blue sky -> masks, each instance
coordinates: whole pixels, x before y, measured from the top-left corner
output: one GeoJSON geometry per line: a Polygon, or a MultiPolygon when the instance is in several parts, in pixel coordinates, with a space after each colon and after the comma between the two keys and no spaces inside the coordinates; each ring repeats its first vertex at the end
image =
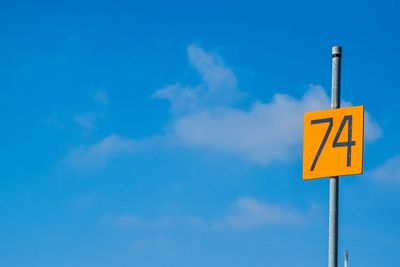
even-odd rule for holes
{"type": "Polygon", "coordinates": [[[340,183],[340,263],[344,249],[349,249],[350,266],[398,266],[400,241],[400,154],[398,117],[400,42],[399,4],[395,1],[324,2],[320,1],[230,1],[153,1],[139,2],[105,1],[65,2],[12,1],[0,3],[0,118],[2,123],[0,143],[0,265],[5,267],[90,266],[138,266],[142,267],[169,266],[324,266],[327,262],[328,226],[328,179],[303,182],[301,177],[302,121],[304,112],[329,108],[331,76],[331,46],[343,46],[342,77],[342,101],[354,105],[364,105],[367,111],[364,174],[341,178],[340,183]]]}

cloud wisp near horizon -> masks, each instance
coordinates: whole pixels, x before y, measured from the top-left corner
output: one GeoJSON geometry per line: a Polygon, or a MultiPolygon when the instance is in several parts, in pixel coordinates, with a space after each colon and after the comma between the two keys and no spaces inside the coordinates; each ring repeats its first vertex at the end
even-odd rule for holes
{"type": "MultiPolygon", "coordinates": [[[[160,132],[141,140],[121,137],[114,132],[97,143],[79,147],[70,151],[66,158],[68,165],[79,169],[89,167],[93,169],[105,167],[108,161],[122,154],[128,154],[134,152],[136,146],[144,147],[150,144],[152,140],[157,140],[157,145],[167,144],[195,150],[197,149],[223,152],[257,165],[266,166],[275,162],[289,162],[300,158],[301,154],[303,114],[309,111],[328,109],[330,102],[329,98],[322,86],[310,84],[300,99],[287,94],[275,93],[269,103],[257,99],[253,101],[249,108],[237,107],[247,94],[240,90],[237,78],[232,70],[224,64],[223,60],[217,54],[208,52],[195,44],[190,44],[187,49],[187,56],[189,63],[201,78],[200,83],[193,85],[188,85],[181,82],[170,84],[154,92],[152,97],[163,100],[167,100],[170,104],[170,123],[160,132]]],[[[366,111],[365,132],[366,142],[373,142],[382,136],[382,131],[378,123],[366,111]]],[[[96,92],[95,99],[106,106],[110,103],[105,91],[96,92]]],[[[77,123],[87,124],[85,120],[80,119],[77,123]]],[[[349,102],[343,101],[345,105],[350,106],[349,102]]]]}
{"type": "Polygon", "coordinates": [[[319,210],[315,205],[311,205],[307,210],[301,211],[294,207],[270,202],[262,201],[253,197],[243,196],[233,201],[228,208],[220,217],[214,218],[206,218],[198,216],[179,216],[165,215],[155,219],[147,219],[130,213],[126,213],[121,215],[105,215],[104,222],[114,227],[123,229],[136,228],[170,228],[186,226],[187,227],[199,227],[217,230],[242,230],[242,231],[280,225],[281,226],[301,226],[305,225],[307,221],[311,221],[309,217],[314,217],[318,216],[319,210]]]}
{"type": "Polygon", "coordinates": [[[368,178],[373,181],[385,185],[396,185],[396,186],[400,185],[400,155],[396,155],[388,159],[384,162],[368,173],[368,178]]]}

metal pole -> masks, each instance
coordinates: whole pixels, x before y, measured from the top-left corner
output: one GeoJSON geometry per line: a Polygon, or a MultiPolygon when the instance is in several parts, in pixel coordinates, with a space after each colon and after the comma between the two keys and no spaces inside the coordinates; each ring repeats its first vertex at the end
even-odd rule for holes
{"type": "MultiPolygon", "coordinates": [[[[337,267],[338,257],[338,203],[339,181],[339,177],[330,177],[330,187],[329,210],[329,246],[328,267],[337,267]]],[[[332,49],[332,84],[331,107],[333,109],[340,108],[340,89],[341,67],[341,47],[335,45],[332,49]]]]}
{"type": "Polygon", "coordinates": [[[349,251],[345,250],[344,257],[344,267],[348,267],[348,252],[349,251]]]}

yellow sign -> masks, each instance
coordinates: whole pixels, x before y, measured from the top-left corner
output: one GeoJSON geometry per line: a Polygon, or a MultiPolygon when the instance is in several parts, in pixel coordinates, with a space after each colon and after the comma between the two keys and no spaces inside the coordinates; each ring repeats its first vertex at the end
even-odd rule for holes
{"type": "Polygon", "coordinates": [[[364,130],[364,106],[352,107],[305,113],[304,118],[304,132],[303,155],[303,179],[305,180],[336,176],[360,174],[363,172],[363,152],[364,130]]]}

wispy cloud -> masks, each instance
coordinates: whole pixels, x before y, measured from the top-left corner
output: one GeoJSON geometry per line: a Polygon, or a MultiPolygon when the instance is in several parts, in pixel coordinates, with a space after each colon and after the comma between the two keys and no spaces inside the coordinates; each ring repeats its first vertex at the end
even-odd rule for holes
{"type": "Polygon", "coordinates": [[[85,113],[81,114],[75,114],[73,117],[73,121],[77,124],[82,127],[83,130],[89,132],[93,130],[94,128],[96,119],[99,117],[97,114],[93,113],[85,113]]]}
{"type": "Polygon", "coordinates": [[[365,138],[366,142],[370,142],[370,143],[375,141],[381,137],[383,133],[381,128],[379,124],[372,118],[368,112],[365,112],[365,138]]]}
{"type": "MultiPolygon", "coordinates": [[[[153,96],[166,99],[171,103],[171,109],[174,115],[167,134],[170,140],[187,147],[221,151],[232,154],[257,164],[266,165],[276,161],[287,161],[299,157],[301,148],[303,117],[304,112],[329,108],[330,102],[329,98],[322,87],[317,85],[311,85],[301,98],[295,98],[286,94],[275,94],[271,102],[255,101],[249,109],[237,108],[232,106],[244,95],[238,88],[237,79],[232,70],[227,67],[217,55],[208,53],[198,46],[192,44],[188,49],[188,60],[198,73],[202,82],[194,86],[175,83],[155,92],[153,96]]],[[[366,112],[366,141],[373,141],[380,137],[381,130],[378,124],[366,112]]]]}
{"type": "Polygon", "coordinates": [[[108,106],[109,102],[107,93],[103,90],[97,90],[94,95],[94,100],[101,104],[105,106],[108,106]]]}
{"type": "Polygon", "coordinates": [[[195,85],[182,85],[180,82],[168,85],[154,93],[152,97],[168,100],[171,104],[171,111],[174,113],[183,113],[194,112],[214,106],[224,106],[235,103],[242,98],[244,94],[238,90],[237,79],[232,70],[225,65],[221,58],[214,54],[208,53],[196,45],[190,45],[187,49],[187,55],[190,64],[200,76],[201,82],[195,85]]]}
{"type": "Polygon", "coordinates": [[[105,108],[108,106],[109,102],[107,94],[104,90],[97,90],[93,95],[93,100],[101,104],[102,107],[99,111],[98,109],[89,111],[88,112],[78,113],[73,116],[73,122],[80,126],[85,134],[91,133],[95,128],[96,124],[100,119],[104,117],[105,113],[105,108]]]}
{"type": "Polygon", "coordinates": [[[393,185],[397,186],[400,185],[400,155],[396,155],[377,167],[373,170],[366,176],[370,177],[373,180],[380,183],[388,185],[393,185]]]}
{"type": "Polygon", "coordinates": [[[242,197],[235,201],[232,208],[226,217],[218,221],[216,225],[227,227],[243,229],[248,229],[261,227],[271,225],[299,225],[304,223],[306,214],[304,214],[294,208],[260,201],[254,198],[248,197],[242,197]]]}
{"type": "Polygon", "coordinates": [[[133,152],[137,146],[135,141],[131,139],[121,137],[117,135],[113,134],[95,144],[88,146],[82,146],[74,149],[70,151],[65,160],[68,165],[74,168],[81,169],[100,169],[104,167],[110,160],[119,156],[125,154],[133,152]]]}
{"type": "Polygon", "coordinates": [[[223,230],[227,229],[246,230],[269,226],[296,226],[303,225],[308,217],[315,213],[313,207],[304,212],[302,212],[292,207],[258,200],[252,197],[241,197],[233,202],[224,214],[217,218],[207,219],[200,216],[173,216],[165,215],[159,218],[153,219],[147,219],[131,214],[125,214],[118,216],[106,216],[105,221],[114,227],[121,228],[163,228],[186,227],[203,227],[211,229],[223,230]]]}
{"type": "Polygon", "coordinates": [[[212,55],[211,53],[208,53],[198,46],[193,44],[187,48],[188,59],[190,63],[199,73],[204,83],[208,86],[210,93],[215,93],[218,91],[224,91],[226,95],[226,93],[236,90],[237,84],[237,79],[233,72],[230,68],[226,67],[221,58],[216,54],[212,55]]]}

